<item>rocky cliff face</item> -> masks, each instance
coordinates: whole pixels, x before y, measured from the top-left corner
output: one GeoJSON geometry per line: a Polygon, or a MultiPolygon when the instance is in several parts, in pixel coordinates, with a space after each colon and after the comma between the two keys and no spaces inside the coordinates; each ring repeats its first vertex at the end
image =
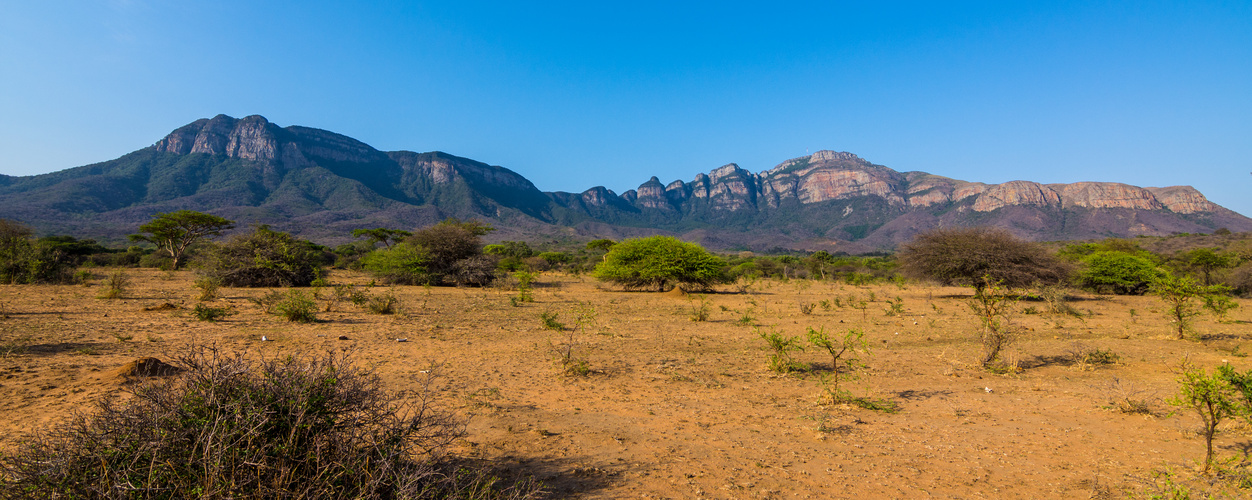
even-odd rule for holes
{"type": "Polygon", "coordinates": [[[929,228],[975,225],[1000,226],[1032,239],[1060,239],[1207,232],[1223,226],[1235,231],[1252,231],[1252,220],[1213,204],[1191,187],[1144,188],[1102,181],[1044,185],[1023,180],[994,184],[963,181],[921,172],[898,172],[846,152],[823,151],[785,161],[764,172],[752,173],[731,162],[689,181],[652,179],[620,195],[599,186],[580,193],[543,193],[524,177],[508,169],[439,152],[381,151],[354,139],[324,130],[296,126],[280,127],[257,115],[238,119],[221,115],[182,126],[152,146],[113,160],[40,176],[22,177],[0,176],[0,216],[34,225],[42,231],[94,237],[122,237],[157,212],[185,209],[207,211],[249,223],[264,223],[332,243],[344,241],[353,228],[382,226],[411,228],[450,216],[486,219],[517,238],[537,228],[586,237],[625,237],[669,231],[720,249],[737,246],[768,249],[774,246],[862,251],[890,248],[929,228]]]}
{"type": "Polygon", "coordinates": [[[893,206],[923,208],[966,202],[969,209],[978,212],[989,212],[1013,206],[1062,209],[1076,207],[1094,209],[1166,210],[1181,214],[1201,213],[1218,208],[1192,187],[1145,188],[1110,182],[1083,182],[1045,185],[1022,180],[990,185],[952,179],[920,172],[901,173],[869,162],[847,152],[820,151],[809,156],[788,160],[765,172],[753,174],[734,164],[725,165],[705,174],[698,174],[690,184],[677,179],[664,187],[656,176],[624,196],[627,201],[641,208],[668,210],[679,209],[689,199],[708,200],[713,208],[729,211],[777,208],[788,200],[809,204],[866,197],[878,198],[893,206]]]}

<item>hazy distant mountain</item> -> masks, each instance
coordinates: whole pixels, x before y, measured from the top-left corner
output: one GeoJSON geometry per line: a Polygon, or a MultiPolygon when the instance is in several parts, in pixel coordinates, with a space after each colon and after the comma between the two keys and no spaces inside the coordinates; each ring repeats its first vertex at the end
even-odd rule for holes
{"type": "Polygon", "coordinates": [[[679,234],[717,248],[835,248],[854,252],[891,247],[931,227],[986,225],[1004,227],[1024,237],[1040,240],[1208,232],[1223,227],[1236,231],[1252,231],[1252,220],[1212,203],[1192,187],[1143,188],[1114,183],[1039,184],[1023,180],[991,185],[956,180],[921,172],[897,172],[850,154],[825,151],[783,162],[769,171],[753,174],[731,163],[687,182],[661,183],[656,177],[620,195],[599,186],[580,193],[540,192],[530,181],[508,169],[442,153],[383,152],[343,135],[300,126],[278,127],[259,115],[237,119],[221,115],[182,126],[154,145],[110,161],[37,176],[20,177],[0,176],[0,217],[22,221],[44,232],[119,239],[156,213],[186,208],[213,213],[244,223],[265,223],[326,243],[346,242],[352,229],[383,226],[408,229],[452,216],[485,218],[502,229],[500,237],[618,237],[663,232],[679,234]]]}

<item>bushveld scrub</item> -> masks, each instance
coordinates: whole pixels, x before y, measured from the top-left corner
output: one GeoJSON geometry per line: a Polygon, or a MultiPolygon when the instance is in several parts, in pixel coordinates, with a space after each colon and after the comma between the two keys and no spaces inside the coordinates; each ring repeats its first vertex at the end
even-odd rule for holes
{"type": "Polygon", "coordinates": [[[1186,276],[1178,277],[1166,274],[1153,282],[1151,288],[1151,292],[1159,297],[1167,305],[1166,314],[1173,324],[1178,339],[1184,339],[1186,333],[1192,330],[1192,320],[1201,313],[1195,302],[1207,296],[1225,294],[1229,288],[1222,286],[1203,286],[1186,276]]]}
{"type": "Polygon", "coordinates": [[[786,373],[808,371],[810,367],[806,364],[793,359],[792,353],[804,350],[798,337],[786,337],[781,330],[770,328],[763,331],[759,328],[755,328],[755,334],[766,342],[771,352],[768,358],[767,366],[772,370],[779,373],[786,373]]]}
{"type": "Polygon", "coordinates": [[[1016,336],[1009,322],[1009,316],[1016,301],[995,281],[989,276],[985,276],[986,284],[976,288],[975,296],[967,303],[981,325],[980,339],[983,346],[983,352],[980,362],[984,367],[993,368],[1000,359],[1000,352],[1013,342],[1016,336]]]}
{"type": "Polygon", "coordinates": [[[1216,434],[1218,425],[1225,419],[1241,414],[1241,408],[1236,405],[1235,399],[1238,394],[1233,385],[1219,373],[1210,374],[1185,362],[1180,368],[1179,383],[1179,392],[1167,402],[1174,406],[1193,411],[1203,422],[1202,434],[1205,439],[1207,449],[1203,472],[1207,474],[1211,468],[1213,460],[1213,451],[1212,440],[1216,434]]]}
{"type": "Polygon", "coordinates": [[[122,269],[116,269],[102,282],[104,287],[99,296],[102,299],[116,299],[121,297],[130,282],[130,278],[122,269]]]}
{"type": "Polygon", "coordinates": [[[234,287],[301,287],[308,286],[319,277],[322,255],[311,242],[293,237],[289,234],[272,230],[267,225],[259,225],[250,233],[235,236],[225,243],[213,246],[202,258],[202,271],[207,277],[219,280],[220,285],[234,287]]]}
{"type": "Polygon", "coordinates": [[[578,354],[578,347],[583,344],[578,339],[578,335],[583,335],[596,323],[597,313],[594,307],[589,303],[580,302],[575,305],[574,312],[575,320],[574,327],[567,330],[564,325],[556,322],[556,313],[543,313],[543,320],[547,329],[566,332],[560,343],[549,342],[549,347],[564,374],[569,375],[584,376],[591,373],[589,362],[578,354]],[[548,327],[549,322],[553,324],[553,328],[548,327]]]}
{"type": "Polygon", "coordinates": [[[844,396],[839,386],[841,371],[847,373],[849,378],[854,378],[857,370],[866,366],[860,359],[859,355],[867,355],[869,350],[863,337],[863,331],[856,329],[848,329],[841,338],[832,339],[825,331],[824,327],[817,329],[809,327],[806,333],[809,343],[828,352],[832,359],[830,374],[833,387],[832,396],[837,400],[844,396]]]}
{"type": "Polygon", "coordinates": [[[561,331],[565,329],[565,325],[558,321],[559,313],[550,311],[542,311],[540,315],[541,326],[546,330],[561,331]]]}
{"type": "Polygon", "coordinates": [[[1228,313],[1240,306],[1230,297],[1221,292],[1204,296],[1204,303],[1203,307],[1213,313],[1219,322],[1224,323],[1228,321],[1228,313]]]}
{"type": "Polygon", "coordinates": [[[400,301],[391,290],[370,298],[367,304],[368,309],[373,313],[386,315],[396,313],[399,307],[400,301]]]}
{"type": "Polygon", "coordinates": [[[905,274],[918,278],[932,280],[945,285],[960,285],[973,286],[980,295],[982,288],[993,283],[1009,288],[1023,288],[1038,284],[1053,284],[1063,282],[1070,273],[1069,267],[1036,243],[1022,240],[1003,230],[984,227],[937,229],[920,234],[912,241],[904,245],[898,256],[905,274]]]}
{"type": "Polygon", "coordinates": [[[177,360],[183,373],[172,377],[147,378],[125,389],[133,395],[124,399],[106,395],[90,412],[21,439],[15,451],[0,457],[0,489],[15,497],[118,498],[475,498],[529,498],[538,492],[533,482],[504,482],[485,469],[460,465],[445,454],[448,446],[465,435],[464,423],[435,404],[433,378],[420,381],[416,393],[395,393],[384,390],[376,374],[355,366],[347,355],[288,356],[259,361],[245,354],[228,355],[212,348],[192,347],[177,360]]]}
{"type": "Polygon", "coordinates": [[[60,248],[46,241],[33,239],[34,230],[17,222],[0,218],[0,283],[9,284],[24,284],[47,283],[54,284],[73,283],[76,260],[60,248]]]}
{"type": "Polygon", "coordinates": [[[219,279],[208,277],[201,277],[195,280],[194,285],[200,292],[197,301],[208,301],[213,300],[219,297],[219,288],[221,284],[219,279]]]}
{"type": "Polygon", "coordinates": [[[229,307],[215,307],[207,306],[201,303],[197,303],[192,310],[193,317],[201,321],[215,322],[233,313],[229,307]]]}
{"type": "Polygon", "coordinates": [[[710,303],[706,296],[701,294],[694,294],[689,300],[692,304],[691,306],[692,310],[689,317],[692,322],[703,322],[708,320],[710,315],[710,303]]]}
{"type": "Polygon", "coordinates": [[[375,277],[384,283],[404,285],[416,285],[429,283],[434,279],[427,271],[427,266],[430,260],[430,254],[426,249],[407,242],[401,242],[383,249],[374,250],[360,259],[361,266],[375,277]]]}
{"type": "Polygon", "coordinates": [[[297,290],[289,290],[282,298],[273,304],[270,308],[270,313],[286,318],[289,322],[311,323],[316,321],[316,313],[317,307],[316,303],[307,293],[297,290]]]}

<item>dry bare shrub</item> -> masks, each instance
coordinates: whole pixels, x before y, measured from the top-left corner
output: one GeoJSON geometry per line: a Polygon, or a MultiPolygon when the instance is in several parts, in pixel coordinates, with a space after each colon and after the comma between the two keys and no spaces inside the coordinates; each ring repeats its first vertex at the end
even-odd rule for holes
{"type": "Polygon", "coordinates": [[[503,482],[481,467],[468,467],[446,455],[447,446],[464,435],[464,423],[434,403],[432,379],[428,378],[416,393],[395,393],[384,390],[376,374],[354,366],[348,354],[340,354],[260,360],[246,354],[229,354],[204,346],[192,348],[177,360],[185,371],[175,377],[143,380],[127,389],[133,396],[123,399],[109,396],[98,402],[92,412],[23,438],[14,453],[0,457],[0,491],[14,498],[422,498],[530,498],[538,492],[530,481],[503,482]]]}
{"type": "Polygon", "coordinates": [[[1127,414],[1136,414],[1150,416],[1155,416],[1156,413],[1154,409],[1157,398],[1155,393],[1147,389],[1136,387],[1132,382],[1124,382],[1119,378],[1113,378],[1104,389],[1108,403],[1108,408],[1127,414]]]}
{"type": "Polygon", "coordinates": [[[931,280],[946,285],[963,285],[975,287],[978,294],[988,282],[988,278],[1006,288],[1015,289],[1025,288],[1037,284],[1056,284],[1064,281],[1070,273],[1070,267],[1036,243],[1022,240],[1001,229],[976,227],[966,228],[936,229],[919,235],[903,247],[899,255],[903,273],[912,277],[931,280]]]}

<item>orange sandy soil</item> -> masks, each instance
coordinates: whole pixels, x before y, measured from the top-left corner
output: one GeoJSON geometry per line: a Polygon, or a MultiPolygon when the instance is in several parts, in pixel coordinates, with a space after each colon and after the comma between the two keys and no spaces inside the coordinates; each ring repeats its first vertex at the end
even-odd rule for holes
{"type": "MultiPolygon", "coordinates": [[[[1012,322],[1023,332],[1008,354],[1023,368],[1018,374],[992,374],[978,367],[977,325],[968,308],[969,289],[889,285],[861,287],[825,282],[762,282],[750,294],[710,293],[711,318],[704,322],[691,322],[693,298],[674,293],[624,292],[600,285],[588,277],[542,274],[532,303],[512,307],[510,289],[394,287],[403,307],[398,315],[378,315],[344,303],[312,324],[289,323],[248,301],[269,289],[227,289],[211,306],[232,306],[237,313],[217,323],[196,321],[189,310],[198,294],[190,271],[126,270],[134,281],[120,300],[97,299],[101,286],[0,286],[0,342],[26,349],[0,358],[0,448],[9,447],[23,433],[63,419],[103,395],[125,390],[117,369],[140,356],[169,358],[193,341],[267,355],[353,348],[358,361],[376,369],[390,389],[415,389],[420,371],[440,362],[444,402],[469,419],[468,436],[458,446],[461,455],[495,460],[511,469],[538,477],[556,497],[601,498],[1099,498],[1152,493],[1154,471],[1170,469],[1198,490],[1209,486],[1193,472],[1204,451],[1197,417],[1186,412],[1171,416],[1164,400],[1176,391],[1175,370],[1183,358],[1210,369],[1227,360],[1238,369],[1250,369],[1252,303],[1243,299],[1226,324],[1203,315],[1195,326],[1205,340],[1175,340],[1157,298],[1082,295],[1070,304],[1091,316],[1016,314],[1012,322]],[[767,370],[765,343],[737,319],[751,306],[756,323],[802,337],[808,325],[836,332],[861,326],[873,350],[860,379],[845,384],[856,393],[898,401],[902,411],[891,414],[825,402],[818,375],[829,370],[830,357],[811,348],[797,357],[816,366],[816,374],[780,375],[767,370]],[[588,302],[597,313],[593,326],[575,333],[575,355],[586,358],[593,372],[586,376],[564,376],[549,347],[567,335],[541,328],[540,313],[549,310],[570,327],[578,301],[588,302]],[[1113,351],[1122,358],[1117,365],[1094,367],[1073,364],[1068,356],[1077,344],[1113,351]],[[834,307],[801,314],[800,302],[877,296],[865,311],[834,307]],[[1114,410],[1115,401],[1127,397],[1148,401],[1155,415],[1129,414],[1114,410]],[[888,317],[884,299],[902,297],[905,314],[888,317]],[[177,310],[144,311],[167,302],[183,307],[177,310]]],[[[1252,439],[1246,429],[1230,424],[1217,440],[1220,456],[1242,456],[1252,439]]],[[[366,275],[334,270],[332,282],[367,284],[366,275]]],[[[1020,302],[1016,308],[1045,308],[1041,302],[1020,302]]]]}

